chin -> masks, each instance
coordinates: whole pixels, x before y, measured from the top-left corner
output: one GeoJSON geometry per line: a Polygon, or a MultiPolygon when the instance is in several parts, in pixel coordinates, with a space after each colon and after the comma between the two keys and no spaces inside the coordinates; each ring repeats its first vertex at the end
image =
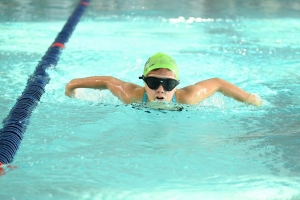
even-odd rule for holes
{"type": "Polygon", "coordinates": [[[151,102],[160,102],[164,103],[169,102],[168,100],[164,99],[155,99],[151,102]]]}

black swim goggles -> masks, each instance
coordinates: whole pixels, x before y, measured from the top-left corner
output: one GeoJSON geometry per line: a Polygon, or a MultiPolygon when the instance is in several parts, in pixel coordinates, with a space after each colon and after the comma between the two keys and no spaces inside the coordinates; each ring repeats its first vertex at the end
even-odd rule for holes
{"type": "Polygon", "coordinates": [[[171,91],[180,83],[179,79],[178,81],[174,79],[168,78],[161,78],[149,76],[148,77],[142,76],[138,78],[143,80],[147,85],[150,89],[154,90],[158,89],[161,84],[165,91],[171,91]]]}

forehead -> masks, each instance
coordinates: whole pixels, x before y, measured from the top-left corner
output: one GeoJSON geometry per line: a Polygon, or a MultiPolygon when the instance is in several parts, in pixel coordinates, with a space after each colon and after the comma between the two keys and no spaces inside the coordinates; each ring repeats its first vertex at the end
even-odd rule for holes
{"type": "Polygon", "coordinates": [[[175,80],[176,76],[175,75],[171,70],[163,68],[159,68],[161,69],[156,69],[151,71],[146,75],[148,76],[152,76],[161,77],[174,78],[175,80]]]}

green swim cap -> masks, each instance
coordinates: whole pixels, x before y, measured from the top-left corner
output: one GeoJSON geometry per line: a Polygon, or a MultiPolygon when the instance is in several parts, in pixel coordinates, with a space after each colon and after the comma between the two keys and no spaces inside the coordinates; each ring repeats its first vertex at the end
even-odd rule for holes
{"type": "Polygon", "coordinates": [[[158,69],[163,68],[171,70],[175,75],[177,80],[179,80],[179,76],[178,67],[174,59],[171,57],[163,53],[159,52],[149,58],[145,64],[144,69],[143,75],[145,76],[151,71],[155,69],[158,69]]]}

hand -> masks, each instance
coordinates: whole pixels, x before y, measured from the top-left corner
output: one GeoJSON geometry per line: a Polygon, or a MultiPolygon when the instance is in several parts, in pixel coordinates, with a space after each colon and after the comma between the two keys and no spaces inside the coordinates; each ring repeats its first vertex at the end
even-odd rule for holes
{"type": "Polygon", "coordinates": [[[258,106],[262,106],[263,103],[261,98],[260,97],[253,94],[250,94],[246,101],[248,103],[258,106]]]}
{"type": "Polygon", "coordinates": [[[71,89],[70,86],[70,84],[67,84],[65,88],[65,95],[71,98],[74,98],[75,96],[75,89],[71,89]]]}

